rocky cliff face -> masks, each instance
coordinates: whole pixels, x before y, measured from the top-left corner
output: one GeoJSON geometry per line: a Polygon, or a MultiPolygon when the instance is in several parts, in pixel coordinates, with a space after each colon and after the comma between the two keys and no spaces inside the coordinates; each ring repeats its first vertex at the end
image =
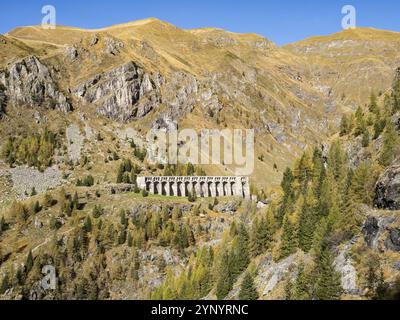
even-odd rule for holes
{"type": "Polygon", "coordinates": [[[53,79],[49,70],[36,56],[30,56],[14,63],[9,66],[6,70],[0,71],[0,84],[3,88],[0,87],[0,107],[5,104],[5,99],[10,100],[15,106],[44,107],[50,109],[55,109],[64,112],[68,112],[72,110],[72,106],[68,101],[65,95],[59,90],[57,85],[53,79]]]}
{"type": "Polygon", "coordinates": [[[370,212],[363,226],[362,230],[364,237],[365,243],[371,248],[383,252],[385,251],[400,252],[400,234],[399,223],[400,221],[397,215],[388,216],[377,214],[379,213],[370,212]]]}
{"type": "Polygon", "coordinates": [[[122,122],[126,122],[135,118],[140,118],[146,115],[160,103],[160,87],[163,81],[162,77],[158,74],[154,75],[147,73],[133,62],[129,62],[108,72],[96,76],[78,87],[75,91],[75,95],[87,103],[91,103],[99,105],[98,110],[99,113],[111,119],[122,122]]]}
{"type": "Polygon", "coordinates": [[[160,119],[169,118],[174,122],[184,115],[193,111],[196,104],[202,107],[205,112],[218,113],[222,108],[217,95],[225,92],[221,88],[217,88],[212,80],[198,80],[194,75],[184,72],[174,72],[166,78],[158,73],[150,73],[133,62],[129,62],[108,72],[96,76],[76,88],[75,95],[86,103],[95,104],[99,113],[108,118],[120,122],[127,122],[136,119],[143,118],[162,104],[167,107],[165,114],[160,114],[160,119]]]}
{"type": "Polygon", "coordinates": [[[2,85],[0,83],[0,119],[2,115],[5,112],[5,108],[7,100],[6,97],[5,92],[6,88],[2,85]]]}
{"type": "Polygon", "coordinates": [[[392,228],[388,230],[389,234],[385,244],[388,249],[393,251],[400,252],[400,229],[396,228],[392,228]]]}
{"type": "Polygon", "coordinates": [[[389,167],[379,179],[376,186],[376,196],[375,203],[378,208],[393,210],[400,210],[400,164],[398,159],[389,167]]]}

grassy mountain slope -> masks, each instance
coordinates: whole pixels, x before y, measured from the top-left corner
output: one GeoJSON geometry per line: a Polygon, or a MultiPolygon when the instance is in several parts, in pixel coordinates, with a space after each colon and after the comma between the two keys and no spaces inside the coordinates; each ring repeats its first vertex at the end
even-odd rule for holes
{"type": "Polygon", "coordinates": [[[295,54],[299,55],[306,59],[311,75],[311,81],[317,86],[326,87],[335,98],[354,110],[360,105],[367,103],[366,97],[370,95],[372,91],[387,91],[392,80],[393,73],[400,61],[399,49],[400,43],[400,33],[368,28],[357,28],[344,31],[328,36],[315,37],[285,46],[284,48],[295,54]]]}
{"type": "Polygon", "coordinates": [[[375,180],[390,164],[391,154],[385,137],[391,120],[396,135],[398,116],[392,82],[394,71],[400,64],[398,33],[369,29],[348,30],[331,36],[317,37],[282,47],[259,35],[234,33],[214,28],[183,30],[163,21],[152,18],[96,30],[61,27],[51,30],[34,27],[20,27],[0,37],[0,294],[9,299],[33,297],[93,299],[156,298],[235,298],[240,295],[263,298],[372,298],[383,281],[391,287],[384,293],[390,295],[396,288],[395,264],[398,259],[394,236],[398,226],[397,212],[372,210],[375,180]],[[232,166],[216,165],[199,167],[150,165],[146,159],[144,137],[150,129],[175,126],[181,128],[254,129],[256,133],[256,161],[251,180],[255,192],[268,203],[267,208],[238,199],[184,199],[149,196],[133,187],[136,175],[232,175],[232,166]],[[41,266],[51,263],[57,267],[60,289],[56,292],[43,292],[37,286],[41,266]],[[371,245],[363,228],[366,219],[371,216],[378,220],[378,235],[371,245]],[[368,280],[363,276],[375,266],[382,268],[383,278],[374,273],[368,280]],[[378,112],[369,106],[371,91],[377,92],[378,112]],[[338,138],[342,147],[334,143],[330,153],[327,146],[338,138]],[[130,114],[126,121],[120,121],[119,113],[130,114]],[[342,293],[339,279],[349,283],[342,293]],[[322,288],[324,280],[330,283],[329,291],[322,288]],[[350,279],[345,276],[350,267],[350,279]],[[386,160],[381,164],[382,152],[386,160]]]}

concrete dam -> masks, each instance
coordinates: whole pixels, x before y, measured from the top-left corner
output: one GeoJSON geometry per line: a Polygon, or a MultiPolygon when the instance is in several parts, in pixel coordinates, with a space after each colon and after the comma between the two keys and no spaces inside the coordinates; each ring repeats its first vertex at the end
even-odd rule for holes
{"type": "Polygon", "coordinates": [[[220,176],[216,177],[196,176],[177,176],[175,177],[138,177],[137,180],[138,187],[145,190],[154,195],[186,197],[194,191],[198,197],[216,197],[235,196],[247,199],[251,199],[249,177],[230,177],[220,176]]]}

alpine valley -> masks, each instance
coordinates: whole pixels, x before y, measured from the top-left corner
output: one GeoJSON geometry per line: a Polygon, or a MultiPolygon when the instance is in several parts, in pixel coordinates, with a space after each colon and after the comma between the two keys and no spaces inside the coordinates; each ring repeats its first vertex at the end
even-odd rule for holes
{"type": "Polygon", "coordinates": [[[0,37],[0,299],[73,299],[86,300],[147,299],[308,300],[399,299],[400,288],[400,33],[366,28],[349,29],[332,35],[315,37],[281,47],[257,34],[239,34],[215,28],[184,30],[154,18],[95,30],[86,30],[63,26],[48,30],[39,26],[19,27],[0,37]],[[153,165],[148,160],[146,135],[150,130],[170,131],[178,129],[255,129],[255,170],[250,177],[252,200],[233,197],[204,198],[195,194],[185,197],[153,195],[138,187],[135,180],[140,176],[233,176],[235,167],[228,165],[153,165]],[[55,290],[48,290],[42,284],[44,266],[54,266],[56,281],[55,290]]]}

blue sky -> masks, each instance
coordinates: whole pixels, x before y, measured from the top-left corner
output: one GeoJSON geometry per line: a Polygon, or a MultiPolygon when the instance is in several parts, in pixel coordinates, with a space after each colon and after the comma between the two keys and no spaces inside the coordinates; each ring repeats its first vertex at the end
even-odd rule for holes
{"type": "Polygon", "coordinates": [[[41,24],[42,17],[41,8],[48,4],[55,6],[57,11],[57,24],[88,28],[98,28],[129,21],[153,17],[159,18],[182,28],[217,27],[236,32],[252,32],[260,34],[279,44],[284,44],[300,40],[315,35],[321,35],[333,33],[341,30],[341,8],[349,3],[357,8],[357,25],[396,31],[400,31],[400,1],[396,0],[301,0],[249,0],[245,1],[231,0],[153,0],[149,1],[139,0],[49,0],[45,1],[35,0],[4,0],[1,5],[0,16],[0,33],[4,33],[18,26],[41,24]]]}

